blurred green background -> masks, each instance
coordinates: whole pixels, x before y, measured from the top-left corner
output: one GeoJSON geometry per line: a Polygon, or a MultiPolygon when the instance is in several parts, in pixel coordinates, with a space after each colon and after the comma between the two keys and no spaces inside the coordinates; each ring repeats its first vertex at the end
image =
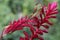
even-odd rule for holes
{"type": "MultiPolygon", "coordinates": [[[[45,40],[60,40],[60,7],[59,3],[60,5],[60,0],[0,0],[0,35],[4,27],[8,25],[11,21],[16,20],[21,17],[27,15],[29,15],[33,12],[35,4],[38,3],[40,3],[44,5],[45,3],[47,6],[47,3],[56,1],[57,3],[58,1],[58,10],[59,12],[57,16],[57,19],[52,20],[50,21],[54,22],[54,25],[49,29],[49,33],[48,34],[44,34],[43,36],[45,40]]],[[[7,35],[6,38],[5,36],[3,40],[19,40],[20,35],[21,36],[25,36],[24,35],[21,30],[19,33],[17,30],[16,32],[15,32],[10,35],[7,35]],[[17,34],[17,32],[18,32],[18,33],[17,34]]],[[[28,30],[28,28],[23,29],[26,30],[29,34],[30,30],[28,30]]]]}

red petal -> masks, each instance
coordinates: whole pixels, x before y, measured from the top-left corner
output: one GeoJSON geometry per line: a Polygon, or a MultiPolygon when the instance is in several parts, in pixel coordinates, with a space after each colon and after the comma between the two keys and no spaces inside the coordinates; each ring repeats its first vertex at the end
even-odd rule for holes
{"type": "Polygon", "coordinates": [[[52,18],[56,18],[56,16],[48,16],[47,19],[52,18]]]}
{"type": "Polygon", "coordinates": [[[50,27],[47,25],[41,25],[44,27],[48,29],[50,27]]]}
{"type": "Polygon", "coordinates": [[[24,38],[20,37],[20,40],[24,40],[24,38]]]}
{"type": "Polygon", "coordinates": [[[41,37],[39,37],[39,40],[45,40],[41,37]]]}
{"type": "Polygon", "coordinates": [[[43,35],[43,31],[41,30],[37,31],[38,34],[43,35]]]}
{"type": "Polygon", "coordinates": [[[57,14],[58,12],[59,11],[55,11],[53,12],[52,12],[46,16],[57,14]]]}
{"type": "Polygon", "coordinates": [[[48,31],[46,30],[42,30],[43,32],[48,33],[48,31]]]}
{"type": "Polygon", "coordinates": [[[23,31],[23,32],[25,35],[25,37],[29,38],[29,36],[27,32],[23,31]]]}
{"type": "Polygon", "coordinates": [[[52,23],[47,20],[45,22],[50,25],[53,25],[53,23],[52,23]]]}

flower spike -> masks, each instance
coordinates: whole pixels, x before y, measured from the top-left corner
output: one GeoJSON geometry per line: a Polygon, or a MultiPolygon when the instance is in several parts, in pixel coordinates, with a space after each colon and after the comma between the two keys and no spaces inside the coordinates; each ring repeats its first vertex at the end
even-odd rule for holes
{"type": "MultiPolygon", "coordinates": [[[[29,37],[29,34],[25,31],[23,31],[23,32],[25,36],[26,37],[20,37],[20,40],[32,40],[36,38],[38,38],[40,40],[44,40],[43,37],[39,36],[42,35],[44,34],[42,33],[48,33],[48,32],[47,28],[48,30],[49,26],[50,25],[52,25],[54,24],[50,22],[49,19],[52,18],[56,18],[56,15],[54,15],[58,13],[57,8],[57,3],[55,2],[48,4],[48,8],[47,6],[42,6],[41,10],[40,8],[39,11],[36,13],[40,15],[34,15],[36,16],[31,15],[34,17],[29,16],[31,17],[25,16],[27,17],[22,17],[22,18],[16,21],[15,21],[12,23],[6,28],[4,30],[2,34],[5,35],[3,34],[8,34],[14,32],[18,30],[23,30],[24,26],[25,27],[31,28],[30,29],[32,33],[29,37]],[[41,27],[44,27],[46,29],[41,29],[41,27]],[[50,24],[49,25],[48,25],[46,24],[50,24]]],[[[35,12],[32,14],[35,14],[36,10],[35,8],[35,12]]]]}

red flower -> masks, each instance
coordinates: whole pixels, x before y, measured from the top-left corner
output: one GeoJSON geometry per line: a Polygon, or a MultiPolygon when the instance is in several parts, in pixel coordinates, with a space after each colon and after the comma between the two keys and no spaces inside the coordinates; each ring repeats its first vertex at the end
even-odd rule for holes
{"type": "Polygon", "coordinates": [[[57,14],[58,12],[56,6],[57,8],[57,3],[55,2],[53,3],[48,4],[48,7],[44,6],[42,7],[40,11],[38,11],[39,15],[33,16],[35,17],[29,18],[32,16],[28,17],[24,17],[16,21],[15,21],[12,23],[6,28],[5,29],[3,32],[3,36],[5,34],[11,33],[18,30],[23,30],[24,27],[29,27],[32,33],[29,37],[29,34],[27,32],[23,31],[23,32],[25,36],[26,37],[20,37],[20,40],[33,40],[34,38],[38,38],[40,40],[45,40],[40,36],[38,35],[43,35],[43,33],[48,33],[47,29],[50,27],[48,26],[53,24],[48,20],[51,18],[55,18],[57,17],[53,14],[57,14]],[[41,29],[42,25],[45,29],[41,29]],[[45,23],[46,23],[46,24],[45,25],[45,23]],[[50,25],[47,25],[48,24],[50,25]]]}

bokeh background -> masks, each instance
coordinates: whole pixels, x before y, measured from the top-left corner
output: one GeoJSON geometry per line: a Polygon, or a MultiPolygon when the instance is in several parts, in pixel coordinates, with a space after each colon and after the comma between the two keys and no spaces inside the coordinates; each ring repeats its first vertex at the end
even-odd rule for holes
{"type": "MultiPolygon", "coordinates": [[[[44,40],[60,40],[60,7],[59,3],[60,5],[60,0],[0,0],[0,33],[1,35],[3,28],[4,30],[4,27],[8,25],[11,21],[16,20],[19,18],[21,18],[23,16],[28,15],[29,17],[30,13],[31,15],[34,9],[35,4],[38,3],[42,4],[43,6],[45,4],[46,6],[49,2],[53,2],[56,1],[58,4],[58,9],[59,13],[57,14],[57,18],[50,21],[54,22],[54,25],[49,29],[49,33],[48,34],[44,34],[44,36],[43,34],[44,40]]],[[[2,39],[5,40],[19,40],[20,35],[21,36],[23,36],[25,35],[21,32],[23,31],[17,31],[15,32],[10,35],[9,34],[2,39]]],[[[26,28],[23,30],[25,30],[29,33],[30,30],[27,30],[30,28],[26,28]]]]}

